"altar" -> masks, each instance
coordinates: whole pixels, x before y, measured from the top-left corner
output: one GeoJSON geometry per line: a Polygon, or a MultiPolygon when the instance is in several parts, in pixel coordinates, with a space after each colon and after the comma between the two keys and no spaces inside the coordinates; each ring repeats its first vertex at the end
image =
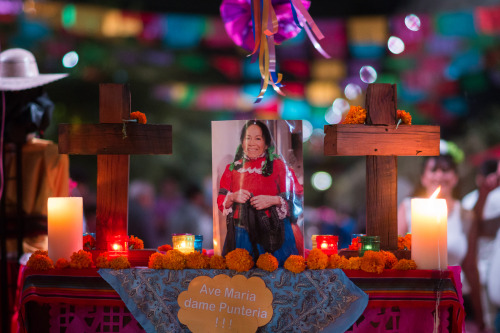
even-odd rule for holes
{"type": "MultiPolygon", "coordinates": [[[[351,332],[413,332],[432,331],[435,323],[434,312],[438,309],[439,332],[461,332],[464,321],[464,314],[459,275],[460,267],[451,267],[444,271],[423,270],[403,271],[387,270],[380,274],[351,270],[328,269],[324,270],[310,270],[297,274],[291,273],[283,269],[270,273],[257,269],[244,273],[246,277],[257,276],[263,279],[273,294],[273,317],[269,324],[260,328],[261,332],[278,331],[338,332],[337,326],[341,327],[350,320],[354,323],[341,330],[351,332]],[[355,318],[349,318],[349,311],[354,312],[361,310],[360,315],[355,318]],[[340,311],[342,303],[346,307],[340,311]]],[[[200,275],[212,277],[219,274],[233,276],[239,273],[226,270],[196,270],[188,269],[179,271],[136,268],[123,270],[97,269],[56,269],[40,273],[23,267],[21,274],[17,307],[19,332],[188,332],[188,328],[179,322],[177,316],[180,309],[177,300],[180,293],[186,290],[192,279],[200,275]]]]}

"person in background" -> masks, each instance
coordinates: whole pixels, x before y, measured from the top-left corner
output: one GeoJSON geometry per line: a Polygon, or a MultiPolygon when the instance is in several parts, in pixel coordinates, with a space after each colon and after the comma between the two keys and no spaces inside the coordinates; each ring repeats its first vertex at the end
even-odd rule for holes
{"type": "Polygon", "coordinates": [[[129,190],[129,215],[128,230],[129,236],[133,235],[143,240],[145,248],[152,248],[153,229],[152,227],[153,221],[153,212],[155,200],[155,190],[153,185],[147,181],[139,180],[135,180],[130,183],[129,190]]]}

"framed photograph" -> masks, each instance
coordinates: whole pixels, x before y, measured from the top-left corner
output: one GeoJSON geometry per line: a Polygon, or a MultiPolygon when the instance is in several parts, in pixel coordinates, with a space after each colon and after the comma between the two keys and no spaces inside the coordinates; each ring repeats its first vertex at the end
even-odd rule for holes
{"type": "Polygon", "coordinates": [[[224,255],[237,248],[246,248],[256,261],[260,254],[268,252],[277,258],[281,266],[290,255],[304,255],[303,224],[303,170],[302,147],[302,120],[230,120],[230,121],[212,121],[212,173],[214,229],[214,254],[224,255]]]}

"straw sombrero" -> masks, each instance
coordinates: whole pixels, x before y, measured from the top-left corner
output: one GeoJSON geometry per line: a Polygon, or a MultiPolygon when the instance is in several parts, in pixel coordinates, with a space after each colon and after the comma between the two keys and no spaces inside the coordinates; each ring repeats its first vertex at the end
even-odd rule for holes
{"type": "Polygon", "coordinates": [[[44,85],[63,78],[69,74],[39,74],[38,68],[35,58],[32,53],[24,49],[18,48],[14,48],[12,49],[8,49],[0,53],[0,91],[16,91],[29,89],[44,85]]]}

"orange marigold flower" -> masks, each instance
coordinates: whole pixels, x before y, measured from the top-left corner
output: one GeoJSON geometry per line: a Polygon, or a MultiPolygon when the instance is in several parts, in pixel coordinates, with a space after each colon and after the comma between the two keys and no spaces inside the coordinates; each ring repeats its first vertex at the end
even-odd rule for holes
{"type": "Polygon", "coordinates": [[[186,258],[184,254],[178,250],[173,249],[175,250],[168,251],[164,256],[165,256],[165,268],[175,270],[181,270],[185,268],[186,266],[186,258]]]}
{"type": "Polygon", "coordinates": [[[246,249],[237,248],[227,254],[225,258],[228,269],[234,270],[240,272],[247,271],[254,267],[254,263],[253,259],[249,253],[246,249]]]}
{"type": "Polygon", "coordinates": [[[104,252],[100,254],[99,255],[96,259],[96,267],[99,268],[110,268],[110,263],[108,257],[108,252],[104,252]]]}
{"type": "Polygon", "coordinates": [[[83,249],[89,251],[95,248],[95,244],[96,242],[93,236],[89,234],[85,234],[87,235],[83,236],[83,249]]]}
{"type": "Polygon", "coordinates": [[[350,269],[354,270],[358,270],[361,269],[361,258],[359,257],[353,257],[349,258],[350,269]]]}
{"type": "Polygon", "coordinates": [[[126,269],[131,267],[131,265],[127,257],[123,256],[119,256],[110,260],[110,268],[117,270],[120,269],[126,269]]]}
{"type": "Polygon", "coordinates": [[[353,238],[351,243],[348,248],[350,250],[354,250],[356,251],[360,249],[361,248],[361,244],[360,237],[356,237],[354,238],[353,238]]]}
{"type": "Polygon", "coordinates": [[[136,237],[133,235],[132,234],[129,238],[129,245],[128,243],[129,249],[144,249],[144,242],[140,238],[136,237]]]}
{"type": "Polygon", "coordinates": [[[397,110],[397,119],[401,119],[401,120],[403,124],[411,125],[412,118],[410,114],[407,112],[403,110],[397,110]]]}
{"type": "Polygon", "coordinates": [[[412,260],[404,259],[400,259],[393,267],[393,269],[400,270],[413,270],[417,269],[417,267],[416,263],[412,260]]]}
{"type": "Polygon", "coordinates": [[[382,273],[385,267],[385,256],[381,252],[371,251],[366,251],[361,259],[361,264],[360,266],[363,271],[374,273],[382,273]]]}
{"type": "Polygon", "coordinates": [[[214,255],[210,258],[209,262],[209,265],[210,269],[226,269],[226,262],[224,257],[219,255],[214,255]]]}
{"type": "Polygon", "coordinates": [[[156,249],[159,251],[161,251],[165,252],[169,251],[173,249],[171,245],[167,244],[165,244],[160,246],[156,249]]]}
{"type": "Polygon", "coordinates": [[[148,264],[148,268],[153,269],[165,269],[166,267],[166,255],[156,252],[157,253],[153,253],[149,258],[148,264]]]}
{"type": "Polygon", "coordinates": [[[37,250],[31,255],[40,255],[49,257],[48,256],[48,251],[46,250],[37,250]]]}
{"type": "Polygon", "coordinates": [[[309,255],[307,258],[307,267],[314,270],[319,269],[325,269],[328,265],[328,256],[324,253],[320,250],[322,249],[314,248],[316,249],[312,249],[309,253],[309,255]]]}
{"type": "Polygon", "coordinates": [[[195,251],[186,255],[186,267],[192,269],[205,269],[209,268],[209,264],[208,257],[205,256],[199,252],[195,251]]]}
{"type": "Polygon", "coordinates": [[[59,269],[63,269],[69,267],[70,263],[64,258],[60,258],[56,261],[55,268],[59,269]]]}
{"type": "Polygon", "coordinates": [[[275,271],[278,267],[279,263],[276,257],[269,253],[263,253],[265,254],[261,254],[257,260],[256,265],[258,268],[271,272],[275,271]]]}
{"type": "Polygon", "coordinates": [[[147,119],[145,114],[139,111],[135,111],[130,114],[130,119],[137,119],[139,124],[145,124],[147,123],[147,119]]]}
{"type": "Polygon", "coordinates": [[[399,236],[398,239],[398,249],[401,250],[411,250],[411,234],[409,233],[404,236],[399,236]]]}
{"type": "Polygon", "coordinates": [[[366,120],[367,115],[367,111],[359,106],[350,106],[350,109],[346,117],[342,123],[343,124],[364,124],[366,120]]]}
{"type": "Polygon", "coordinates": [[[86,268],[90,268],[92,265],[92,255],[91,253],[84,250],[79,250],[78,252],[74,252],[71,256],[70,267],[73,268],[81,269],[86,268]]]}
{"type": "Polygon", "coordinates": [[[284,264],[284,268],[294,273],[299,273],[303,272],[306,268],[306,264],[305,260],[302,256],[298,255],[290,255],[287,259],[284,264]]]}
{"type": "Polygon", "coordinates": [[[43,254],[48,252],[46,251],[35,251],[30,257],[27,263],[27,267],[31,268],[31,269],[39,271],[43,271],[48,270],[54,268],[54,266],[53,261],[48,257],[48,253],[47,255],[43,254]]]}
{"type": "Polygon", "coordinates": [[[398,261],[396,257],[392,252],[386,251],[381,250],[380,252],[384,255],[385,259],[385,268],[388,269],[392,269],[392,268],[397,262],[398,261]]]}
{"type": "Polygon", "coordinates": [[[348,259],[343,256],[341,256],[337,254],[334,254],[329,257],[329,261],[328,268],[333,268],[333,269],[337,268],[344,269],[351,269],[351,265],[348,259]]]}

